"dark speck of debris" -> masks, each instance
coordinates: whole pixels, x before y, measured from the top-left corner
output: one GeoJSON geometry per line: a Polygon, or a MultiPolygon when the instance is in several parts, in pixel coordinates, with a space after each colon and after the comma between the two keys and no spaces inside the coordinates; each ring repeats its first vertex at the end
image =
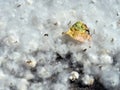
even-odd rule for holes
{"type": "Polygon", "coordinates": [[[56,61],[60,61],[64,59],[59,53],[56,53],[56,61]]]}
{"type": "Polygon", "coordinates": [[[36,67],[30,69],[31,73],[36,73],[37,71],[36,67]]]}
{"type": "Polygon", "coordinates": [[[112,56],[113,58],[113,65],[116,65],[118,63],[120,56],[120,51],[119,51],[112,56]]]}
{"type": "Polygon", "coordinates": [[[96,3],[92,0],[91,1],[90,3],[92,4],[96,3]]]}
{"type": "Polygon", "coordinates": [[[117,11],[117,16],[119,16],[119,13],[117,11]]]}
{"type": "Polygon", "coordinates": [[[16,40],[14,43],[18,43],[16,40]]]}
{"type": "Polygon", "coordinates": [[[98,23],[98,20],[94,21],[97,23],[98,23]]]}
{"type": "Polygon", "coordinates": [[[114,38],[113,39],[112,37],[111,42],[114,42],[114,38]]]}
{"type": "Polygon", "coordinates": [[[85,52],[87,51],[87,50],[86,48],[81,51],[85,52]]]}
{"type": "Polygon", "coordinates": [[[102,67],[103,66],[99,65],[99,69],[102,69],[102,67]]]}
{"type": "Polygon", "coordinates": [[[48,36],[48,34],[44,34],[44,36],[48,36]]]}
{"type": "Polygon", "coordinates": [[[29,64],[33,62],[30,60],[29,61],[25,62],[29,64]]]}
{"type": "Polygon", "coordinates": [[[53,24],[56,26],[59,24],[57,22],[53,24]]]}
{"type": "Polygon", "coordinates": [[[22,20],[25,18],[21,17],[19,18],[22,20]]]}
{"type": "Polygon", "coordinates": [[[18,4],[17,7],[21,7],[21,4],[18,4]]]}
{"type": "Polygon", "coordinates": [[[91,48],[91,46],[88,47],[91,48]]]}
{"type": "Polygon", "coordinates": [[[65,35],[65,32],[62,32],[62,35],[65,35]]]}

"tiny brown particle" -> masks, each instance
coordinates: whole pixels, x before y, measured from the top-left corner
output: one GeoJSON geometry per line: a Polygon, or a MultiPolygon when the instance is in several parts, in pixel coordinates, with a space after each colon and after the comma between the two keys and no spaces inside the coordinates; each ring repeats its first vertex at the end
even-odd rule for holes
{"type": "Polygon", "coordinates": [[[114,42],[114,38],[113,39],[112,37],[111,42],[114,42]]]}
{"type": "Polygon", "coordinates": [[[33,62],[30,60],[25,62],[29,64],[33,62]]]}
{"type": "Polygon", "coordinates": [[[117,16],[119,16],[119,13],[117,11],[117,16]]]}
{"type": "Polygon", "coordinates": [[[48,34],[44,34],[44,36],[48,36],[48,34]]]}
{"type": "Polygon", "coordinates": [[[20,5],[20,4],[16,6],[18,7],[22,6],[20,5]]]}
{"type": "Polygon", "coordinates": [[[98,20],[94,21],[97,23],[98,23],[98,20]]]}
{"type": "Polygon", "coordinates": [[[53,24],[56,26],[59,24],[57,22],[53,24]]]}
{"type": "Polygon", "coordinates": [[[83,49],[83,52],[87,51],[87,49],[83,49]]]}

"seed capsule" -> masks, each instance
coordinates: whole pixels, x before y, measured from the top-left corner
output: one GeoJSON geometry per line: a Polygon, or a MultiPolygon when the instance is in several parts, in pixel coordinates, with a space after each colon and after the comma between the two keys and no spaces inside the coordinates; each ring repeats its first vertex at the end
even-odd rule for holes
{"type": "Polygon", "coordinates": [[[74,39],[79,41],[82,42],[87,41],[85,40],[90,40],[91,38],[90,32],[87,26],[85,25],[87,24],[85,24],[80,21],[77,22],[71,26],[69,30],[67,32],[63,32],[68,35],[74,39]]]}

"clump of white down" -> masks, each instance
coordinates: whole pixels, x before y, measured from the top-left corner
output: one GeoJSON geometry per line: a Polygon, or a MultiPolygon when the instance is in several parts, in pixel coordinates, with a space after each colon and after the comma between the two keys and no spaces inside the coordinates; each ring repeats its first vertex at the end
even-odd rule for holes
{"type": "MultiPolygon", "coordinates": [[[[56,90],[69,90],[68,87],[69,86],[68,81],[69,77],[73,79],[73,77],[70,77],[70,72],[65,69],[70,67],[64,63],[55,61],[56,56],[55,52],[59,53],[62,57],[69,51],[73,53],[73,61],[75,61],[83,63],[85,75],[82,78],[83,83],[88,85],[94,83],[94,77],[99,77],[102,84],[107,88],[112,88],[112,90],[118,90],[120,85],[120,79],[119,81],[120,71],[119,73],[120,65],[120,38],[120,1],[118,0],[0,0],[0,90],[10,90],[7,88],[13,88],[16,90],[51,90],[49,89],[56,90]],[[89,28],[93,39],[89,42],[81,43],[75,42],[70,38],[64,37],[61,33],[68,30],[70,26],[77,21],[83,21],[89,28]],[[59,73],[59,74],[55,83],[51,85],[50,81],[47,78],[51,77],[54,73],[59,73]],[[34,83],[30,84],[29,79],[34,79],[36,76],[44,79],[44,82],[34,83]],[[33,68],[38,68],[35,74],[29,71],[33,68]],[[85,48],[86,50],[84,53],[82,52],[85,48]],[[39,52],[36,54],[34,53],[39,52]]],[[[78,79],[80,74],[76,73],[74,79],[78,79]]]]}

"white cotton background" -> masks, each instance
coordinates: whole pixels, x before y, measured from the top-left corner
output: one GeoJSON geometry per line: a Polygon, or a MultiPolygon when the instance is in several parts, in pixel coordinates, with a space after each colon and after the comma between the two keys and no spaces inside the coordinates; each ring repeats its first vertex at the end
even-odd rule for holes
{"type": "Polygon", "coordinates": [[[63,59],[68,52],[72,52],[73,57],[72,58],[72,62],[78,62],[82,63],[84,67],[83,71],[86,75],[90,75],[93,77],[99,77],[100,81],[106,88],[114,90],[119,90],[120,82],[120,22],[120,0],[0,0],[0,90],[69,90],[69,86],[68,79],[70,74],[69,67],[65,58],[62,62],[55,62],[56,57],[56,53],[59,53],[63,59]],[[62,34],[64,32],[68,30],[72,24],[73,24],[77,21],[81,21],[85,23],[88,27],[92,36],[92,38],[90,42],[81,43],[74,40],[62,34]],[[28,67],[25,60],[34,60],[35,64],[36,71],[30,72],[32,67],[28,67]],[[28,80],[36,77],[44,79],[43,81],[32,83],[28,80]],[[55,73],[57,76],[55,83],[52,83],[49,78],[53,78],[55,73]],[[85,48],[86,50],[84,53],[82,52],[85,48]],[[46,33],[49,36],[45,36],[46,33]]]}

